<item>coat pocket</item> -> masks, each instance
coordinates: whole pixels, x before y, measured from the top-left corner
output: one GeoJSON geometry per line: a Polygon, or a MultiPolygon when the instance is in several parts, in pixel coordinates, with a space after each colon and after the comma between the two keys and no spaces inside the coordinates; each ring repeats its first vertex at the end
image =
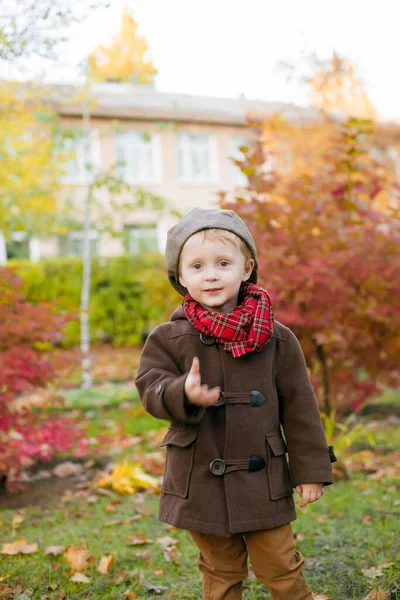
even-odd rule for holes
{"type": "Polygon", "coordinates": [[[286,457],[287,447],[281,433],[277,432],[275,433],[270,433],[266,435],[268,462],[268,475],[271,499],[275,500],[292,495],[293,493],[293,489],[290,477],[288,465],[286,457]]]}
{"type": "Polygon", "coordinates": [[[175,495],[184,498],[188,497],[190,477],[193,467],[195,443],[198,431],[190,429],[178,429],[170,428],[160,446],[167,446],[166,462],[164,475],[161,490],[162,493],[175,495]]]}

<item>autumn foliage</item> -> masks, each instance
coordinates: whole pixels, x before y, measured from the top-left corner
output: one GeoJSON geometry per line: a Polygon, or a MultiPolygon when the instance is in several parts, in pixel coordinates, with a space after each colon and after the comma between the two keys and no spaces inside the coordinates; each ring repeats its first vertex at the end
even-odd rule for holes
{"type": "Polygon", "coordinates": [[[6,476],[9,486],[18,476],[21,468],[28,466],[37,460],[44,461],[49,459],[57,452],[75,451],[79,453],[84,450],[85,444],[82,432],[77,430],[69,419],[59,416],[49,416],[40,412],[18,408],[14,401],[18,395],[36,388],[43,388],[57,382],[57,369],[61,365],[41,351],[60,341],[68,316],[56,314],[54,305],[43,303],[33,305],[27,302],[20,290],[22,282],[11,269],[2,267],[0,271],[0,358],[1,362],[0,377],[0,478],[6,476]]]}
{"type": "Polygon", "coordinates": [[[249,184],[232,203],[224,196],[224,208],[236,209],[248,224],[256,240],[259,256],[259,283],[267,288],[272,295],[275,317],[293,330],[300,340],[318,396],[326,413],[335,407],[341,410],[353,410],[380,393],[383,386],[398,386],[400,382],[400,304],[400,233],[399,188],[388,169],[373,156],[370,144],[371,123],[351,119],[330,129],[334,134],[319,157],[311,146],[313,132],[309,133],[310,157],[307,162],[307,132],[303,132],[303,159],[293,169],[291,164],[273,170],[280,158],[274,150],[273,140],[280,136],[275,127],[274,136],[266,124],[257,130],[258,140],[248,148],[243,148],[244,160],[236,161],[248,178],[249,184]]]}

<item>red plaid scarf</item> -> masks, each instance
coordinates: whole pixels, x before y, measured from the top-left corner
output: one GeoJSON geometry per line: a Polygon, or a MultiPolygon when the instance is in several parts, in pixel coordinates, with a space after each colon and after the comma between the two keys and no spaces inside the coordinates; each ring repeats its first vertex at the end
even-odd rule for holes
{"type": "Polygon", "coordinates": [[[225,350],[230,351],[235,358],[254,351],[261,351],[263,347],[273,337],[274,322],[271,299],[267,291],[253,283],[245,283],[240,287],[239,300],[240,304],[228,314],[206,310],[188,294],[184,298],[182,306],[188,321],[197,329],[206,335],[214,337],[217,343],[223,344],[225,350]]]}

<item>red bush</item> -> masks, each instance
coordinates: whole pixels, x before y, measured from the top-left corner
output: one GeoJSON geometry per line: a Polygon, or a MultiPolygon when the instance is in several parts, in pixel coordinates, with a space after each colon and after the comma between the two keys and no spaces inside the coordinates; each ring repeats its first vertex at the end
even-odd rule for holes
{"type": "Polygon", "coordinates": [[[57,383],[58,378],[57,371],[62,365],[51,358],[48,349],[62,339],[63,329],[72,315],[56,313],[57,305],[43,302],[37,305],[33,305],[27,302],[20,290],[22,283],[11,268],[0,267],[0,359],[1,363],[0,376],[0,475],[7,477],[7,485],[12,485],[18,477],[22,468],[36,460],[47,461],[57,452],[73,451],[78,454],[85,451],[85,442],[81,431],[64,415],[50,416],[43,411],[24,409],[18,411],[13,402],[18,394],[57,383]],[[47,350],[45,357],[43,350],[47,350]]]}
{"type": "MultiPolygon", "coordinates": [[[[336,136],[317,162],[310,152],[310,159],[298,167],[275,173],[262,167],[272,161],[262,136],[247,152],[241,167],[248,177],[249,185],[234,203],[224,203],[223,207],[236,209],[249,225],[257,244],[259,259],[259,281],[272,294],[275,317],[294,331],[299,338],[305,354],[313,384],[326,412],[335,407],[344,411],[357,409],[362,403],[379,395],[383,387],[400,385],[399,353],[400,349],[400,255],[399,251],[400,233],[399,189],[385,166],[376,160],[369,145],[368,130],[364,123],[352,120],[337,127],[336,136]]],[[[307,154],[307,139],[302,151],[307,154]]]]}

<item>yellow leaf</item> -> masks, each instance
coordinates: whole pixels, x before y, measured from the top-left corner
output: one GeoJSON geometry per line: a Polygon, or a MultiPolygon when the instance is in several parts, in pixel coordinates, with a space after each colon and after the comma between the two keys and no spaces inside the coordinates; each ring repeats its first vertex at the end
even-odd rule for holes
{"type": "Polygon", "coordinates": [[[12,519],[12,529],[15,530],[18,528],[21,523],[25,520],[25,516],[23,512],[21,511],[17,511],[17,512],[12,519]]]}
{"type": "Polygon", "coordinates": [[[128,461],[124,461],[121,463],[116,463],[113,471],[110,475],[102,477],[94,483],[94,487],[110,487],[122,494],[132,494],[141,489],[147,489],[151,488],[159,492],[160,487],[159,480],[145,473],[139,464],[133,464],[128,461]]]}
{"type": "Polygon", "coordinates": [[[29,554],[34,553],[38,551],[38,543],[28,544],[24,538],[18,538],[15,542],[3,544],[2,549],[0,553],[9,555],[24,554],[29,554]]]}
{"type": "Polygon", "coordinates": [[[100,563],[97,569],[100,573],[104,574],[108,574],[110,571],[114,561],[115,557],[115,553],[111,553],[113,554],[103,556],[100,560],[100,563]]]}

